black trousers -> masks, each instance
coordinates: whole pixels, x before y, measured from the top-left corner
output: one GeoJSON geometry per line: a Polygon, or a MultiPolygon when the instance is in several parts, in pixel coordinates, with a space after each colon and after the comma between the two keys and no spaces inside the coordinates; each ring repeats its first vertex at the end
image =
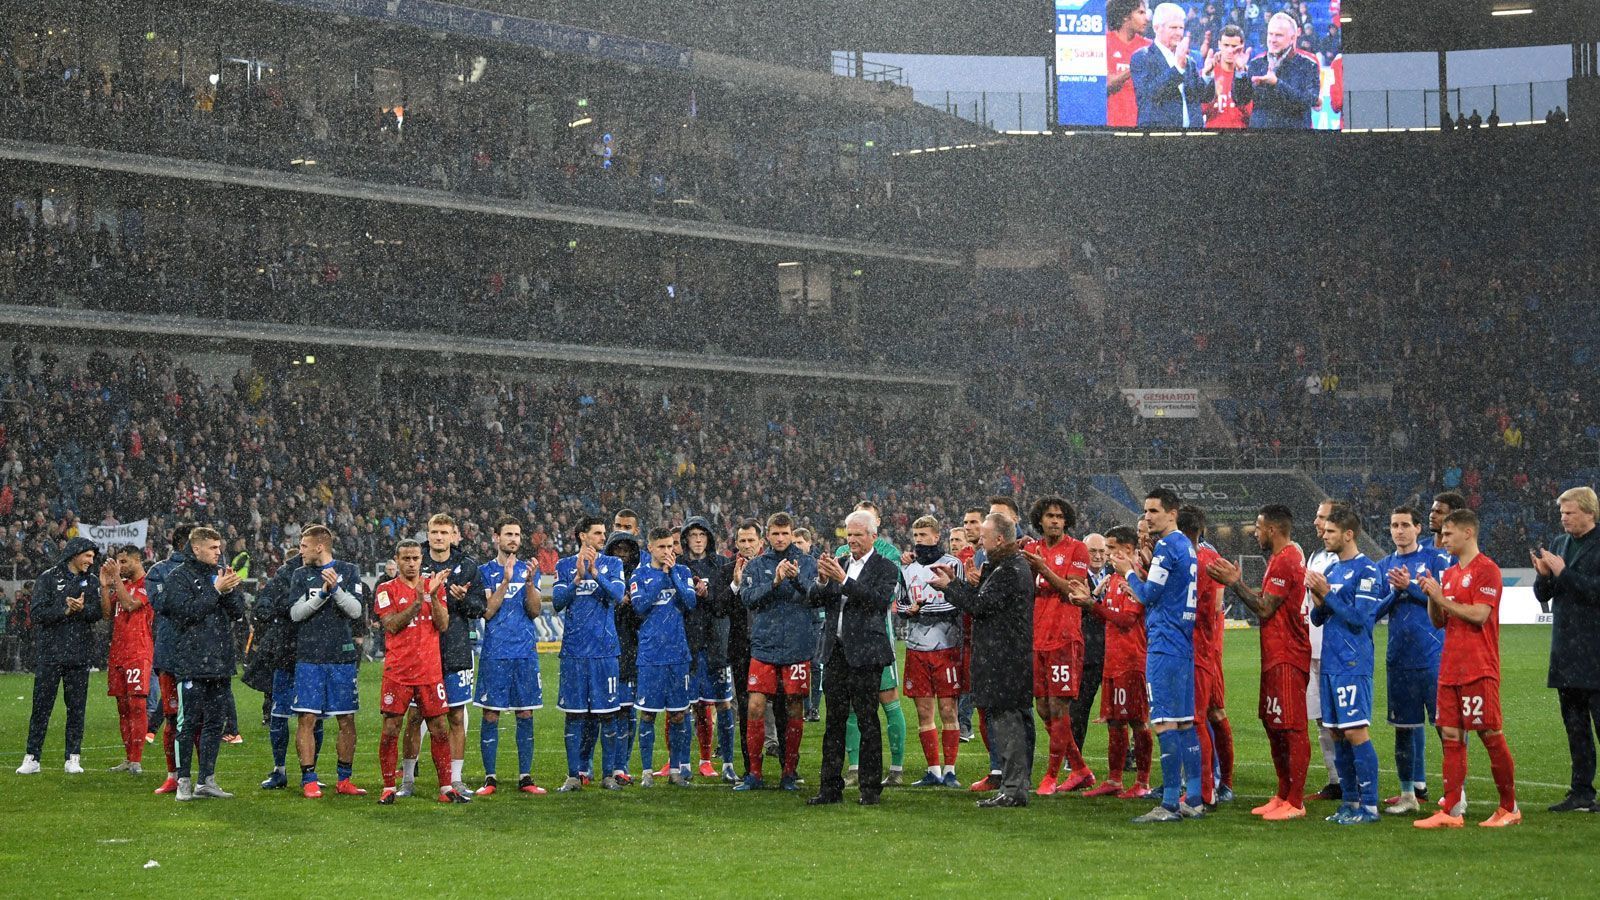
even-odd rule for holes
{"type": "Polygon", "coordinates": [[[199,779],[203,781],[214,774],[231,698],[230,677],[181,680],[177,682],[178,703],[177,730],[175,749],[177,757],[177,778],[190,778],[196,752],[195,736],[198,730],[199,779]]]}
{"type": "Polygon", "coordinates": [[[854,710],[860,734],[859,789],[862,796],[875,796],[881,793],[883,776],[882,732],[878,714],[878,696],[883,670],[882,666],[851,667],[841,644],[836,641],[833,652],[824,665],[824,689],[826,712],[822,751],[820,795],[835,798],[842,796],[844,786],[843,771],[846,760],[846,733],[849,716],[854,710]]]}
{"type": "Polygon", "coordinates": [[[1002,773],[1000,792],[1026,803],[1031,785],[1032,766],[1036,747],[1033,711],[1026,707],[1006,709],[989,709],[984,711],[990,732],[989,739],[997,749],[1002,773]]]}
{"type": "Polygon", "coordinates": [[[1072,727],[1075,740],[1080,748],[1084,746],[1088,726],[1092,716],[1094,701],[1100,688],[1103,675],[1104,651],[1104,643],[1086,645],[1078,696],[1072,699],[1070,704],[1072,727]]]}
{"type": "MultiPolygon", "coordinates": [[[[743,772],[750,773],[751,767],[746,737],[749,725],[748,718],[748,680],[750,661],[748,650],[733,656],[730,660],[733,676],[734,705],[738,728],[739,749],[744,766],[743,772]]],[[[764,728],[764,723],[757,723],[757,727],[764,728]]]]}
{"type": "Polygon", "coordinates": [[[1569,792],[1575,798],[1592,803],[1596,796],[1594,781],[1596,773],[1596,753],[1595,736],[1600,730],[1600,691],[1578,688],[1563,688],[1558,690],[1561,713],[1567,736],[1571,761],[1571,786],[1569,792]]]}
{"type": "Polygon", "coordinates": [[[66,667],[41,662],[36,668],[26,753],[39,759],[55,702],[59,684],[66,708],[65,751],[67,756],[80,754],[83,740],[89,673],[87,665],[66,667]]]}

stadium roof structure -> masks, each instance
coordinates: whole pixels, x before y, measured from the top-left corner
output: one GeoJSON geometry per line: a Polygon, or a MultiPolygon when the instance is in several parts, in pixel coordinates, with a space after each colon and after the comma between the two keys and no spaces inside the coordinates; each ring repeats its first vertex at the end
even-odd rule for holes
{"type": "MultiPolygon", "coordinates": [[[[604,4],[579,0],[468,0],[467,5],[702,49],[810,67],[827,64],[832,50],[849,49],[885,53],[922,53],[1037,56],[1051,53],[1050,0],[808,0],[791,3],[752,2],[748,0],[607,0],[604,4]]],[[[1593,0],[1342,0],[1341,15],[1347,18],[1345,40],[1350,52],[1428,51],[1575,43],[1600,40],[1600,4],[1593,0]],[[1533,10],[1528,14],[1505,15],[1517,10],[1533,10]]]]}

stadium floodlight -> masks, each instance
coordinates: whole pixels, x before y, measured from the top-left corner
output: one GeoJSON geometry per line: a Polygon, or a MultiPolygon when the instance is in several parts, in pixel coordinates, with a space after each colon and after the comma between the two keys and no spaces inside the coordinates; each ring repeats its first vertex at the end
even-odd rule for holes
{"type": "Polygon", "coordinates": [[[801,263],[797,261],[786,261],[777,263],[777,267],[792,267],[801,265],[801,263]]]}
{"type": "Polygon", "coordinates": [[[594,121],[591,117],[586,116],[569,123],[569,128],[575,128],[590,124],[594,121]]]}
{"type": "Polygon", "coordinates": [[[1500,8],[1492,9],[1490,14],[1497,17],[1530,15],[1534,13],[1534,9],[1530,7],[1515,7],[1513,8],[1500,8]]]}

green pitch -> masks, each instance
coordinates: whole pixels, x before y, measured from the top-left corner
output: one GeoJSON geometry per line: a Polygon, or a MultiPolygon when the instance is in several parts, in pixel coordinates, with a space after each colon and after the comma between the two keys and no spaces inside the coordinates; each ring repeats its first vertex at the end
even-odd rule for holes
{"type": "MultiPolygon", "coordinates": [[[[1600,869],[1600,814],[1546,814],[1544,807],[1564,795],[1568,759],[1553,693],[1544,687],[1549,630],[1530,626],[1503,629],[1503,704],[1526,823],[1493,832],[1472,825],[1493,811],[1495,793],[1481,745],[1472,744],[1469,826],[1460,831],[1421,833],[1400,817],[1358,829],[1323,823],[1334,804],[1315,803],[1307,820],[1267,825],[1247,814],[1276,784],[1256,714],[1258,641],[1254,632],[1229,631],[1226,646],[1228,697],[1238,752],[1236,801],[1205,821],[1140,828],[1127,823],[1151,804],[1076,797],[1037,798],[1027,810],[977,810],[966,790],[891,788],[880,807],[805,808],[801,801],[817,786],[821,725],[808,726],[802,760],[805,791],[736,795],[720,784],[529,797],[507,792],[463,806],[439,806],[426,791],[393,807],[377,807],[377,665],[364,665],[356,780],[374,796],[307,801],[293,791],[262,792],[255,786],[271,765],[256,692],[235,683],[246,744],[222,747],[218,781],[239,799],[182,804],[151,794],[163,765],[159,742],[146,747],[147,774],[139,779],[104,771],[120,759],[115,713],[99,673],[92,678],[83,776],[61,773],[63,711],[56,709],[39,776],[10,774],[22,757],[32,678],[0,675],[0,811],[0,881],[17,895],[198,896],[323,894],[348,897],[403,891],[414,896],[497,894],[730,896],[825,894],[836,896],[1148,894],[1165,888],[1183,895],[1390,895],[1463,890],[1474,896],[1586,893],[1600,869]]],[[[552,789],[565,773],[559,713],[551,706],[536,714],[536,780],[552,789]]],[[[1378,724],[1373,731],[1383,764],[1383,794],[1395,794],[1391,728],[1378,724]]],[[[959,775],[966,784],[987,771],[982,742],[963,744],[959,775]]],[[[909,701],[908,781],[921,776],[922,760],[909,701]]],[[[1104,772],[1105,729],[1091,725],[1085,753],[1104,772]]],[[[501,730],[501,777],[516,774],[510,722],[501,730]]],[[[1435,797],[1441,788],[1439,747],[1430,733],[1427,764],[1435,797]]],[[[481,776],[475,727],[468,737],[468,783],[481,776]]],[[[554,700],[556,658],[543,660],[547,702],[554,700]]],[[[1312,791],[1325,775],[1313,739],[1312,791]]],[[[418,786],[433,784],[432,766],[424,753],[418,786]]],[[[331,733],[321,770],[332,775],[331,733]]]]}

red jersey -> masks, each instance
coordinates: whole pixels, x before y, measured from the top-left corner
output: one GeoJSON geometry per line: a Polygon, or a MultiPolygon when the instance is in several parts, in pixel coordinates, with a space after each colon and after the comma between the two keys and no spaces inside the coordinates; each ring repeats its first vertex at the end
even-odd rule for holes
{"type": "Polygon", "coordinates": [[[1235,102],[1233,95],[1234,81],[1232,71],[1226,72],[1219,68],[1216,72],[1214,99],[1202,104],[1205,127],[1209,129],[1242,129],[1246,127],[1249,119],[1251,103],[1241,105],[1235,102]]]}
{"type": "Polygon", "coordinates": [[[1301,603],[1305,593],[1305,560],[1300,549],[1291,542],[1271,558],[1263,581],[1261,594],[1278,596],[1283,601],[1271,616],[1262,621],[1260,630],[1262,669],[1266,671],[1281,665],[1289,665],[1301,672],[1309,673],[1311,656],[1310,638],[1306,619],[1301,613],[1301,603]]]}
{"type": "MultiPolygon", "coordinates": [[[[1124,42],[1115,30],[1106,34],[1107,48],[1107,73],[1109,77],[1130,71],[1131,58],[1138,50],[1151,44],[1150,40],[1141,35],[1134,36],[1131,40],[1124,42]]],[[[1119,91],[1107,96],[1107,126],[1134,128],[1137,124],[1137,109],[1133,82],[1130,78],[1119,91]]]]}
{"type": "Polygon", "coordinates": [[[1459,563],[1443,572],[1441,587],[1446,598],[1463,605],[1489,605],[1490,617],[1481,625],[1474,625],[1454,616],[1447,617],[1440,667],[1439,683],[1443,685],[1463,685],[1485,678],[1500,679],[1498,637],[1498,610],[1502,589],[1501,569],[1486,555],[1481,553],[1463,568],[1459,563]]]}
{"type": "MultiPolygon", "coordinates": [[[[1081,610],[1063,598],[1043,576],[1039,574],[1036,578],[1036,591],[1034,617],[1034,649],[1039,650],[1052,650],[1075,644],[1082,645],[1084,641],[1081,622],[1081,610]]],[[[1049,569],[1060,577],[1068,579],[1077,578],[1088,582],[1089,556],[1086,545],[1068,535],[1064,535],[1055,546],[1047,546],[1042,539],[1030,540],[1024,549],[1028,552],[1040,555],[1049,569]]]]}
{"type": "Polygon", "coordinates": [[[1147,659],[1147,639],[1144,621],[1144,608],[1135,595],[1129,590],[1123,577],[1114,573],[1109,578],[1101,600],[1091,608],[1091,614],[1106,621],[1103,671],[1107,676],[1116,677],[1136,673],[1145,674],[1147,659]]]}
{"type": "Polygon", "coordinates": [[[154,614],[148,599],[145,577],[134,581],[124,581],[124,585],[138,605],[133,611],[125,611],[117,602],[113,604],[112,632],[108,663],[110,667],[129,668],[149,664],[153,657],[153,628],[154,614]]]}
{"type": "MultiPolygon", "coordinates": [[[[430,685],[442,682],[442,670],[439,633],[434,624],[431,605],[424,603],[423,607],[403,630],[393,634],[385,632],[385,652],[383,678],[398,685],[430,685]]],[[[423,601],[421,592],[397,578],[377,586],[374,603],[374,615],[380,619],[405,611],[412,605],[423,601]]]]}
{"type": "Polygon", "coordinates": [[[1221,671],[1223,616],[1215,601],[1218,583],[1209,576],[1206,567],[1220,558],[1220,554],[1209,546],[1197,545],[1196,616],[1193,637],[1195,666],[1197,671],[1202,670],[1220,677],[1221,671]]]}

